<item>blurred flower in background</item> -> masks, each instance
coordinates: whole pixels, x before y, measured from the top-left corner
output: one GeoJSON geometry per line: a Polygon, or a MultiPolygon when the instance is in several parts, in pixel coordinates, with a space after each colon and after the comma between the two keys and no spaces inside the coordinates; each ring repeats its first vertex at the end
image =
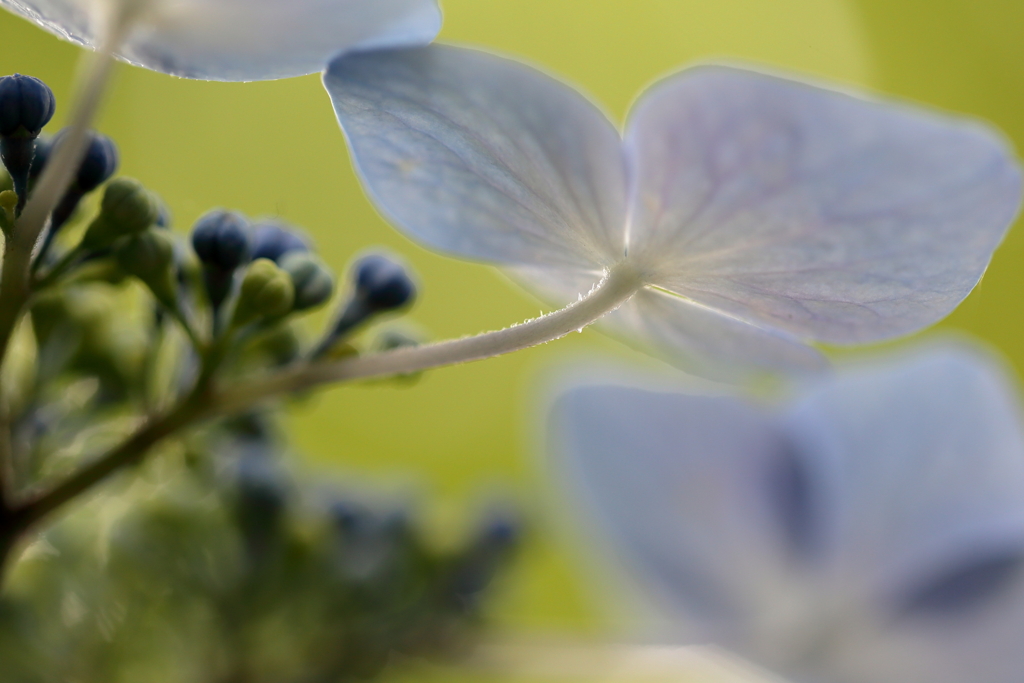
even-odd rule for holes
{"type": "Polygon", "coordinates": [[[96,50],[119,22],[125,22],[125,37],[112,51],[129,63],[172,75],[207,80],[245,81],[291,77],[320,71],[331,56],[345,51],[427,43],[440,31],[441,15],[435,0],[214,0],[0,0],[0,5],[73,43],[96,50]]]}
{"type": "Polygon", "coordinates": [[[1024,441],[1019,400],[999,364],[973,347],[942,346],[846,371],[807,389],[781,414],[738,399],[657,392],[628,386],[596,385],[572,388],[556,401],[551,420],[551,451],[571,491],[641,585],[674,620],[681,643],[716,643],[797,681],[824,683],[888,683],[963,682],[1007,683],[1017,680],[1024,661],[1018,639],[1024,624],[1024,441]]]}

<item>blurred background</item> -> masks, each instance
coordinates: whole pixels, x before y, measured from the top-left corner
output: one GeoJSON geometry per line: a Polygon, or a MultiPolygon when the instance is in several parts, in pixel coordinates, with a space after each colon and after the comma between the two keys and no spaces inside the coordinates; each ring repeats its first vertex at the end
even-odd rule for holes
{"type": "MultiPolygon", "coordinates": [[[[828,79],[987,119],[1024,147],[1024,3],[1011,0],[444,0],[445,24],[440,40],[482,47],[523,58],[580,86],[620,123],[634,97],[653,80],[691,62],[721,59],[749,62],[828,79]]],[[[675,371],[590,331],[556,343],[491,361],[430,372],[410,387],[387,384],[336,388],[319,394],[291,410],[291,440],[310,468],[340,482],[364,483],[418,498],[437,529],[460,525],[465,510],[495,493],[521,504],[532,524],[532,539],[494,597],[493,614],[499,628],[510,633],[599,634],[613,628],[605,601],[589,578],[595,574],[545,512],[554,495],[534,447],[544,392],[565,362],[606,357],[668,375],[675,371]]],[[[184,81],[121,65],[97,126],[120,144],[123,174],[139,178],[170,205],[176,229],[185,230],[205,210],[220,205],[254,216],[276,216],[304,228],[314,237],[325,260],[339,271],[360,250],[381,245],[405,257],[417,272],[423,293],[409,316],[428,338],[439,339],[503,327],[537,314],[541,306],[490,267],[444,258],[420,248],[389,227],[367,202],[352,171],[345,146],[318,76],[266,83],[230,84],[184,81]]],[[[994,344],[1016,364],[1024,364],[1024,337],[1016,310],[1024,279],[1024,231],[1012,230],[978,289],[942,326],[969,331],[994,344]]],[[[54,89],[59,105],[50,132],[63,125],[79,50],[5,12],[0,12],[0,74],[19,72],[40,77],[54,89]]],[[[310,322],[323,323],[324,311],[310,322]]]]}

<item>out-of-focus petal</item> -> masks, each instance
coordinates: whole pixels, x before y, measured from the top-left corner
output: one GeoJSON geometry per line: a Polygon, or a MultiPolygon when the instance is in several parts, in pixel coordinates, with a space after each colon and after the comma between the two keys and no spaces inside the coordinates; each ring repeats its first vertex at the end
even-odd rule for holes
{"type": "Polygon", "coordinates": [[[902,606],[931,580],[959,567],[972,558],[984,559],[1012,544],[1024,553],[1024,435],[1020,427],[1020,403],[992,362],[960,347],[941,347],[916,357],[844,374],[807,395],[789,416],[787,430],[804,451],[812,452],[831,472],[835,518],[830,536],[838,566],[848,569],[851,580],[866,583],[878,598],[902,606]]]}
{"type": "Polygon", "coordinates": [[[622,259],[626,187],[620,137],[610,122],[597,108],[572,88],[528,66],[475,50],[435,45],[426,48],[353,54],[333,62],[323,78],[366,188],[384,213],[411,236],[429,246],[448,253],[503,264],[598,270],[622,259]]]}
{"type": "Polygon", "coordinates": [[[702,640],[713,634],[735,647],[748,638],[747,628],[768,605],[786,598],[779,577],[789,559],[771,496],[765,495],[764,478],[788,446],[768,416],[734,399],[698,397],[617,386],[584,386],[569,390],[555,403],[550,421],[550,451],[571,490],[584,500],[587,516],[593,516],[645,588],[651,589],[669,611],[698,623],[702,640]]]}
{"type": "Polygon", "coordinates": [[[321,71],[334,55],[352,50],[422,44],[431,41],[440,29],[441,13],[435,0],[0,0],[1,5],[62,37],[95,50],[103,33],[106,14],[118,1],[138,6],[138,15],[118,55],[128,62],[167,74],[198,79],[234,81],[262,80],[296,76],[321,71]]]}
{"type": "Polygon", "coordinates": [[[1003,139],[977,123],[889,103],[878,103],[793,81],[726,67],[700,67],[669,77],[647,92],[633,111],[626,136],[627,153],[636,181],[632,198],[631,254],[655,264],[660,275],[654,283],[742,319],[780,327],[798,335],[835,343],[865,342],[908,333],[935,322],[953,309],[976,284],[1017,211],[1021,194],[1021,173],[1003,139]]]}
{"type": "Polygon", "coordinates": [[[966,680],[999,683],[1016,678],[1024,661],[1016,635],[1024,626],[1024,438],[1020,424],[1020,405],[999,368],[972,348],[939,347],[919,356],[846,373],[806,395],[788,416],[786,430],[804,453],[814,453],[831,501],[831,516],[826,519],[829,563],[824,568],[835,600],[834,614],[845,621],[827,667],[848,673],[849,680],[934,681],[953,683],[966,680]]]}
{"type": "Polygon", "coordinates": [[[1024,626],[1024,447],[1018,401],[993,363],[974,350],[948,345],[905,360],[844,372],[812,389],[782,418],[769,417],[736,400],[660,393],[622,387],[586,386],[570,390],[556,403],[551,419],[551,451],[562,464],[570,491],[581,492],[586,508],[662,606],[676,608],[698,642],[716,642],[798,681],[901,683],[1004,683],[1017,677],[1024,662],[1018,635],[1024,626]]]}

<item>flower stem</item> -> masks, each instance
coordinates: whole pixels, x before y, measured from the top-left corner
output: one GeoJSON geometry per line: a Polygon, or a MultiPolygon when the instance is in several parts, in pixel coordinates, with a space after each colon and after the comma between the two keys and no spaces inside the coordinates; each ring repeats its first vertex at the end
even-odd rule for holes
{"type": "Polygon", "coordinates": [[[336,361],[310,363],[261,379],[236,385],[217,394],[211,402],[211,408],[220,413],[232,413],[274,396],[303,390],[329,383],[407,374],[427,369],[489,358],[549,342],[585,327],[618,307],[634,295],[644,283],[633,269],[620,268],[611,271],[587,296],[564,308],[508,328],[468,337],[415,347],[405,347],[372,355],[351,357],[336,361]]]}
{"type": "Polygon", "coordinates": [[[488,358],[548,342],[585,327],[626,302],[643,284],[641,277],[630,268],[619,268],[612,271],[583,298],[564,308],[512,327],[465,338],[336,361],[313,363],[280,372],[267,378],[233,386],[225,390],[217,390],[201,378],[191,394],[167,413],[150,419],[129,438],[48,491],[44,491],[13,505],[17,528],[10,533],[21,535],[31,526],[121,469],[142,462],[153,445],[183,428],[214,417],[237,413],[269,398],[334,382],[390,376],[488,358]]]}
{"type": "Polygon", "coordinates": [[[3,256],[3,271],[0,277],[0,368],[2,368],[11,336],[31,293],[30,268],[33,250],[50,214],[66,190],[76,172],[86,150],[87,140],[86,134],[101,100],[113,66],[112,50],[121,40],[123,30],[110,31],[110,38],[96,55],[90,55],[84,81],[71,116],[68,131],[48,162],[23,211],[8,235],[3,256]]]}

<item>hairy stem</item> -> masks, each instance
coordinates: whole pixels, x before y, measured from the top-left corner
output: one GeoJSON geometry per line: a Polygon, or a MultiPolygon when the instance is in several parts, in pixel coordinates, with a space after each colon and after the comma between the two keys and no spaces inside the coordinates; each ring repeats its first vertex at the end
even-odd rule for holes
{"type": "Polygon", "coordinates": [[[214,397],[210,407],[219,412],[232,413],[271,397],[303,390],[330,383],[407,374],[427,369],[489,358],[549,342],[581,329],[617,308],[631,297],[643,284],[639,276],[630,269],[623,268],[611,272],[585,297],[567,307],[511,327],[474,336],[415,347],[407,347],[365,356],[357,356],[331,362],[320,362],[305,364],[262,379],[240,384],[222,391],[214,397]]]}
{"type": "MultiPolygon", "coordinates": [[[[48,162],[22,212],[6,235],[0,278],[0,374],[3,370],[12,336],[32,294],[31,267],[33,251],[50,215],[70,184],[86,151],[87,133],[106,88],[113,67],[113,52],[122,40],[128,28],[128,22],[119,17],[114,20],[101,49],[95,55],[87,55],[87,67],[69,120],[68,131],[48,162]]],[[[0,450],[0,471],[7,470],[10,446],[5,444],[0,450]]],[[[10,430],[7,425],[0,433],[0,439],[10,430]]],[[[24,197],[19,197],[19,205],[24,201],[24,197]]],[[[6,415],[0,415],[0,420],[6,420],[6,415]]]]}
{"type": "Polygon", "coordinates": [[[55,487],[16,505],[17,535],[24,533],[29,527],[123,468],[140,463],[153,445],[183,428],[213,417],[237,413],[269,398],[330,383],[390,376],[488,358],[545,343],[582,329],[627,301],[643,284],[639,275],[631,269],[623,268],[611,272],[585,297],[567,307],[506,329],[439,343],[335,361],[309,364],[224,390],[217,390],[201,381],[193,393],[165,415],[151,419],[125,441],[55,487]]]}

